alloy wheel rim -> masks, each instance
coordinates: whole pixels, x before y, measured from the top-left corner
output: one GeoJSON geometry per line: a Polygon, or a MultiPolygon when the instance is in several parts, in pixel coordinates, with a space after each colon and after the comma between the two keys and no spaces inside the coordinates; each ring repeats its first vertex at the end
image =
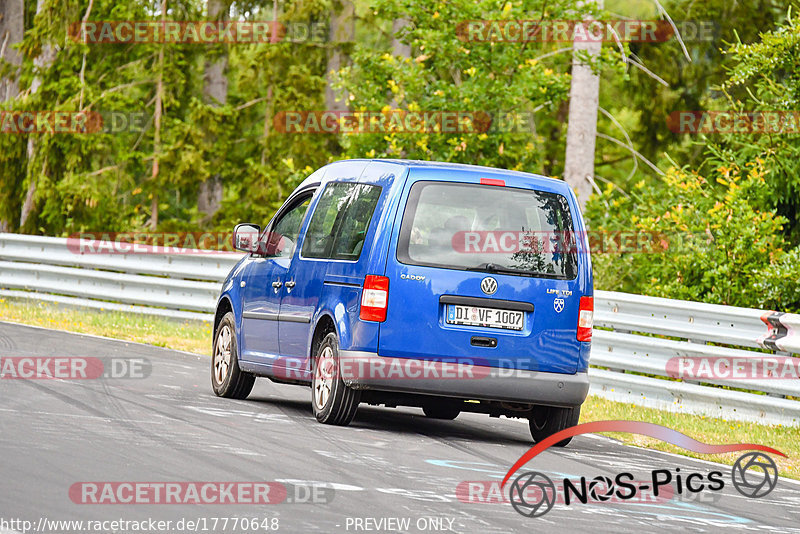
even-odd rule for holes
{"type": "Polygon", "coordinates": [[[327,404],[330,397],[333,386],[335,363],[333,352],[330,346],[325,346],[318,357],[314,379],[314,398],[315,404],[318,410],[322,410],[327,404]]]}
{"type": "Polygon", "coordinates": [[[218,333],[213,366],[215,379],[218,384],[222,384],[227,377],[230,367],[231,357],[232,333],[230,328],[227,324],[222,327],[218,333]]]}

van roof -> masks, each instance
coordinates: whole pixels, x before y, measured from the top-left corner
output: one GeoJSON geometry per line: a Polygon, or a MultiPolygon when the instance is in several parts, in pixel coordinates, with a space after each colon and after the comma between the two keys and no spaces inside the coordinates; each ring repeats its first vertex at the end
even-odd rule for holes
{"type": "Polygon", "coordinates": [[[410,168],[430,168],[447,169],[465,172],[497,173],[522,177],[533,178],[563,184],[562,180],[556,178],[552,178],[537,174],[519,171],[476,165],[449,162],[431,161],[400,159],[378,158],[371,159],[359,158],[351,160],[339,160],[342,161],[372,161],[390,163],[401,165],[410,168]]]}
{"type": "MultiPolygon", "coordinates": [[[[449,170],[459,172],[474,173],[479,172],[484,175],[488,173],[505,176],[512,176],[546,182],[556,189],[564,188],[569,189],[564,181],[532,173],[497,168],[477,165],[447,162],[380,158],[369,159],[363,158],[356,158],[348,160],[340,160],[330,163],[325,167],[347,161],[379,162],[399,165],[408,169],[426,169],[449,170]]],[[[319,183],[319,179],[312,175],[304,180],[299,188],[315,183],[319,183]]]]}

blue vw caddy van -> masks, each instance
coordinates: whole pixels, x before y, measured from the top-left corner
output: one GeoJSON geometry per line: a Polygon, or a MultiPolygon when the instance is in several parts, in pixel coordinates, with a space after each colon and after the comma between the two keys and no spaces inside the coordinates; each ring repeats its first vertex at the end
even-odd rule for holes
{"type": "Polygon", "coordinates": [[[459,164],[393,160],[346,160],[324,166],[301,183],[265,227],[241,223],[233,230],[234,247],[248,253],[226,277],[217,306],[213,334],[212,385],[217,396],[245,399],[258,377],[311,387],[313,412],[320,423],[348,425],[361,404],[421,407],[428,418],[453,419],[464,411],[527,418],[535,442],[577,423],[589,387],[588,374],[593,308],[593,284],[588,242],[576,198],[565,182],[525,173],[459,164]]]}

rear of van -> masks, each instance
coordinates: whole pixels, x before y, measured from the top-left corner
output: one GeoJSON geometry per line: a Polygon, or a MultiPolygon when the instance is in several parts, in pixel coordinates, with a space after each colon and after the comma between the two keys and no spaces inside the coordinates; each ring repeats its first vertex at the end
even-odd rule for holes
{"type": "Polygon", "coordinates": [[[375,359],[411,359],[426,362],[449,362],[478,370],[458,379],[425,378],[414,380],[372,379],[368,382],[350,386],[455,398],[569,408],[580,406],[589,390],[587,372],[591,333],[593,280],[584,224],[574,194],[564,182],[529,174],[479,167],[449,164],[411,163],[392,229],[382,287],[388,286],[375,359]]]}

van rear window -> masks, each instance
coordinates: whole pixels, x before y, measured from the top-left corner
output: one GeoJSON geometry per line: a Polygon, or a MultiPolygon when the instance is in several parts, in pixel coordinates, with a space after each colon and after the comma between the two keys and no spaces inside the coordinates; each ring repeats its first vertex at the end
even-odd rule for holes
{"type": "Polygon", "coordinates": [[[562,279],[574,279],[577,275],[577,255],[571,215],[566,197],[553,193],[516,188],[445,182],[420,181],[412,187],[401,227],[397,256],[399,261],[405,264],[562,279]]]}

